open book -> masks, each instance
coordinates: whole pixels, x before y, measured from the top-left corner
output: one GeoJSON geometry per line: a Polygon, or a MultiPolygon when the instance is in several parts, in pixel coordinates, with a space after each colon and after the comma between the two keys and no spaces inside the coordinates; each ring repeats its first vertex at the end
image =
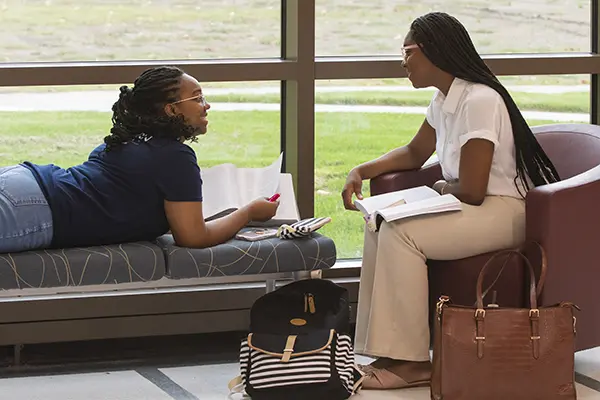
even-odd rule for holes
{"type": "Polygon", "coordinates": [[[265,197],[269,198],[276,193],[280,194],[278,210],[274,218],[266,222],[251,222],[251,226],[278,226],[282,224],[289,224],[299,221],[300,217],[293,186],[292,176],[288,173],[281,173],[282,159],[283,153],[271,165],[260,168],[241,168],[229,163],[203,169],[201,173],[203,182],[203,211],[207,222],[224,216],[260,197],[265,197]]]}
{"type": "Polygon", "coordinates": [[[426,186],[421,186],[414,188],[386,193],[366,198],[362,200],[355,200],[354,205],[367,217],[372,216],[376,217],[379,216],[388,222],[420,215],[461,210],[461,202],[454,196],[450,194],[441,195],[431,188],[426,186]]]}

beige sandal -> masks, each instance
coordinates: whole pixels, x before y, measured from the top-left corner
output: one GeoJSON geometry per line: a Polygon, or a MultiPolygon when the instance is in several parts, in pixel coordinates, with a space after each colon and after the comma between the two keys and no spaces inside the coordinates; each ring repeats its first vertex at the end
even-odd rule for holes
{"type": "Polygon", "coordinates": [[[362,389],[368,389],[383,390],[407,388],[427,386],[430,384],[430,379],[421,380],[410,382],[408,382],[392,372],[385,369],[374,369],[372,371],[368,372],[362,383],[362,389]]]}
{"type": "Polygon", "coordinates": [[[367,365],[359,364],[358,363],[358,367],[364,374],[368,374],[378,369],[385,368],[390,365],[397,361],[387,358],[380,358],[367,365]]]}
{"type": "Polygon", "coordinates": [[[358,364],[358,369],[365,374],[368,374],[376,370],[378,368],[376,368],[369,364],[370,365],[366,365],[358,364]]]}

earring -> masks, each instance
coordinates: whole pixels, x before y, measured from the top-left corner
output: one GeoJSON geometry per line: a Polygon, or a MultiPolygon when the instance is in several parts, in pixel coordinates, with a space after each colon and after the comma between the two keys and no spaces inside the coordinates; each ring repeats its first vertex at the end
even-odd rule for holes
{"type": "Polygon", "coordinates": [[[170,104],[168,104],[165,111],[167,115],[167,116],[171,117],[175,115],[176,115],[176,111],[174,105],[170,104]]]}

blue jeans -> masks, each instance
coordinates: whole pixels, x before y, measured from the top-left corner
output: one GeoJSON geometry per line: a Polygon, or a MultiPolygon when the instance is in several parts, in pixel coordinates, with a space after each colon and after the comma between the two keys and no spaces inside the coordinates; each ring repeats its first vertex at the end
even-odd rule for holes
{"type": "Polygon", "coordinates": [[[44,195],[31,171],[21,165],[0,168],[0,253],[17,252],[49,247],[52,240],[53,228],[51,210],[44,195]]]}

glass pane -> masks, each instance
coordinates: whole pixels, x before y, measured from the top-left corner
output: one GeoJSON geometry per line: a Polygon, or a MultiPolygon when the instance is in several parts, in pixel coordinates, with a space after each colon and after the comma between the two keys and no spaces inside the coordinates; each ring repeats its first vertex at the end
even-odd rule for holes
{"type": "Polygon", "coordinates": [[[0,60],[6,62],[51,61],[132,60],[153,60],[258,57],[279,57],[281,34],[281,0],[175,0],[159,1],[137,0],[122,1],[106,0],[3,0],[0,4],[0,35],[3,49],[0,60]]]}
{"type": "MultiPolygon", "coordinates": [[[[84,87],[63,87],[5,88],[0,92],[0,155],[1,165],[10,165],[27,160],[37,163],[52,163],[66,167],[82,163],[94,148],[101,143],[111,128],[111,107],[118,97],[118,89],[86,91],[84,87]]],[[[230,161],[238,166],[259,167],[270,165],[280,154],[280,94],[272,90],[269,98],[273,104],[249,104],[243,96],[243,86],[249,83],[235,83],[227,84],[203,84],[203,90],[211,106],[208,117],[210,122],[208,133],[200,137],[197,143],[189,144],[195,149],[201,169],[230,161]]],[[[270,87],[272,82],[256,82],[252,84],[270,87]]]]}
{"type": "MultiPolygon", "coordinates": [[[[332,216],[334,222],[322,228],[323,233],[335,239],[339,258],[357,258],[362,256],[363,230],[364,223],[359,213],[344,210],[340,196],[348,171],[355,166],[373,159],[395,148],[406,144],[416,132],[424,118],[425,110],[434,92],[430,89],[414,90],[408,84],[407,80],[398,80],[393,84],[384,85],[379,81],[318,81],[316,93],[316,119],[315,216],[332,216]]],[[[589,75],[572,76],[545,76],[542,81],[536,77],[513,77],[503,79],[530,125],[564,122],[589,122],[589,75]]],[[[369,195],[369,181],[364,181],[363,195],[369,195]]]]}
{"type": "Polygon", "coordinates": [[[432,11],[443,11],[457,17],[467,28],[479,52],[483,54],[545,52],[590,52],[590,0],[558,0],[554,1],[540,0],[493,2],[485,0],[458,0],[438,2],[434,4],[404,0],[372,0],[368,1],[350,0],[316,0],[316,54],[320,56],[381,55],[397,55],[403,38],[415,18],[432,11]]]}

